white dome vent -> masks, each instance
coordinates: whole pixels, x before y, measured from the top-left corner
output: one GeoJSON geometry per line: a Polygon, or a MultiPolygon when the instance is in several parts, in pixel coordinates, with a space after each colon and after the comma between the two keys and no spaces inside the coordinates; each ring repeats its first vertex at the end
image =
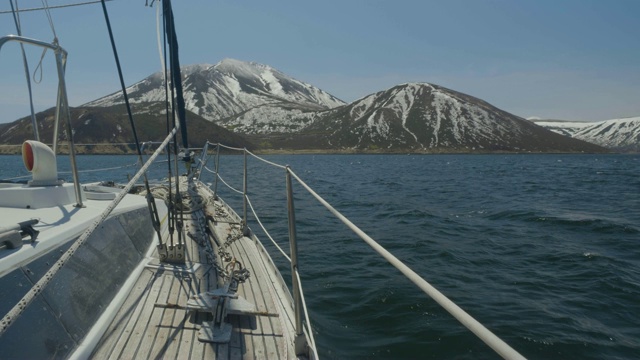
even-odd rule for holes
{"type": "Polygon", "coordinates": [[[57,186],[62,184],[64,180],[58,180],[56,156],[51,148],[45,144],[38,141],[30,140],[24,142],[22,146],[22,156],[25,167],[28,171],[32,173],[33,180],[29,181],[29,186],[57,186]]]}

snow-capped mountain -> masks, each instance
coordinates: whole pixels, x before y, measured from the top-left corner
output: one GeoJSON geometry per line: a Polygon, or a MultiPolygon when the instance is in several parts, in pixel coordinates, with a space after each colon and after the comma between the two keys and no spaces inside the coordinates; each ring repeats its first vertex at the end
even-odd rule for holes
{"type": "Polygon", "coordinates": [[[558,133],[568,136],[586,141],[608,148],[620,151],[630,151],[635,152],[640,151],[640,117],[629,117],[631,118],[614,119],[596,122],[576,122],[556,120],[534,120],[536,124],[558,133]]]}
{"type": "Polygon", "coordinates": [[[576,133],[582,129],[589,126],[595,124],[592,122],[576,121],[572,121],[551,119],[529,118],[527,120],[531,121],[538,125],[560,134],[571,137],[576,133]]]}
{"type": "MultiPolygon", "coordinates": [[[[313,86],[294,79],[266,65],[227,59],[215,65],[190,65],[182,68],[183,86],[187,110],[228,130],[261,148],[272,149],[313,149],[397,152],[402,151],[437,152],[600,152],[607,151],[596,145],[555,133],[524,119],[501,110],[477,98],[436,85],[425,83],[408,83],[375,93],[348,104],[313,86]]],[[[162,73],[156,73],[128,88],[129,97],[135,114],[151,119],[164,118],[164,108],[161,104],[165,97],[162,73]]],[[[116,93],[85,104],[82,109],[98,108],[105,112],[114,112],[112,119],[123,114],[122,96],[116,93]]],[[[216,136],[208,133],[201,136],[216,136]]]]}
{"type": "MultiPolygon", "coordinates": [[[[243,127],[253,126],[256,121],[263,121],[266,117],[271,125],[271,130],[298,129],[299,125],[288,123],[291,116],[305,112],[329,109],[346,103],[316,87],[294,79],[271,67],[253,62],[247,62],[231,59],[225,59],[215,65],[201,64],[181,67],[186,109],[203,117],[227,127],[243,127]],[[279,120],[282,124],[278,125],[279,120]]],[[[131,86],[127,90],[131,103],[157,102],[164,101],[165,97],[162,73],[158,72],[131,86]]],[[[83,106],[100,107],[107,107],[125,102],[122,95],[118,92],[88,103],[83,106]]]]}
{"type": "Polygon", "coordinates": [[[521,118],[501,110],[479,99],[439,86],[426,83],[407,83],[370,95],[345,106],[315,114],[316,118],[309,121],[310,125],[302,131],[323,135],[327,143],[335,146],[359,149],[409,149],[427,151],[545,151],[578,152],[603,151],[597,146],[556,134],[521,118]]]}

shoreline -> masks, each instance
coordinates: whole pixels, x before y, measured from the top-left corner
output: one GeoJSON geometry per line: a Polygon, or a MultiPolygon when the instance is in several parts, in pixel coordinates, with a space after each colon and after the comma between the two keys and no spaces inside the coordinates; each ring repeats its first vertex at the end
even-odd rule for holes
{"type": "MultiPolygon", "coordinates": [[[[551,151],[517,151],[499,150],[493,151],[473,149],[442,149],[423,150],[406,149],[390,150],[338,149],[260,149],[248,150],[257,155],[382,155],[386,154],[393,155],[422,155],[471,154],[475,155],[490,154],[639,154],[636,152],[618,152],[611,150],[607,152],[581,152],[551,151]]],[[[136,151],[122,145],[108,145],[100,146],[100,150],[94,145],[77,145],[75,149],[77,155],[137,155],[136,151]]],[[[21,145],[0,145],[0,155],[21,155],[21,145]]],[[[59,144],[58,155],[68,155],[68,148],[66,144],[59,144]]],[[[145,151],[144,155],[151,155],[152,151],[145,151]]],[[[223,154],[239,154],[235,152],[223,152],[223,154]]],[[[216,153],[211,151],[209,153],[214,154],[216,153]]]]}

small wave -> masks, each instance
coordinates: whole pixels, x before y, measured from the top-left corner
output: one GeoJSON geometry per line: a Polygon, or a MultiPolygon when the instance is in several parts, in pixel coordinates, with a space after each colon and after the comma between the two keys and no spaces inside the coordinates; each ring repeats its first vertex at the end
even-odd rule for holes
{"type": "Polygon", "coordinates": [[[578,218],[548,217],[541,217],[538,221],[548,222],[551,224],[566,227],[586,229],[590,231],[594,231],[600,233],[620,233],[635,234],[640,232],[639,230],[629,225],[617,223],[614,221],[606,219],[592,219],[586,218],[582,219],[578,218]]]}
{"type": "Polygon", "coordinates": [[[640,233],[640,229],[628,224],[619,223],[612,219],[598,218],[591,218],[581,214],[568,214],[563,216],[559,216],[540,214],[533,211],[519,210],[509,210],[495,213],[486,217],[490,220],[511,220],[527,222],[536,222],[543,223],[550,226],[557,226],[565,228],[584,229],[601,233],[616,233],[635,234],[640,233]]]}
{"type": "Polygon", "coordinates": [[[400,218],[398,219],[415,220],[437,217],[436,216],[424,210],[416,209],[410,209],[406,210],[390,212],[385,216],[392,219],[400,218]]]}
{"type": "Polygon", "coordinates": [[[549,346],[554,345],[554,342],[549,340],[540,339],[536,339],[526,336],[524,336],[523,339],[529,342],[532,342],[538,344],[547,345],[549,346]]]}
{"type": "Polygon", "coordinates": [[[516,220],[531,221],[535,221],[541,217],[532,211],[518,210],[506,210],[502,211],[486,216],[490,220],[516,220]]]}
{"type": "Polygon", "coordinates": [[[592,258],[600,257],[601,255],[597,253],[588,252],[584,252],[583,255],[585,257],[589,259],[594,259],[592,258]]]}

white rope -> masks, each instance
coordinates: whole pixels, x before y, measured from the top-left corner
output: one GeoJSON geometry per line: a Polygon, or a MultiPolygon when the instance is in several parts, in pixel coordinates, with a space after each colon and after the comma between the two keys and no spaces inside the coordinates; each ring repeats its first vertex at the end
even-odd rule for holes
{"type": "Polygon", "coordinates": [[[93,232],[109,215],[112,211],[129,192],[136,182],[148,168],[169,142],[175,134],[179,128],[178,123],[171,133],[166,138],[163,143],[141,168],[126,186],[120,191],[116,197],[99,216],[93,224],[89,226],[73,244],[44,275],[2,319],[0,322],[0,336],[2,336],[6,331],[25,310],[28,306],[43,290],[53,278],[56,274],[85,242],[93,232]]]}
{"type": "Polygon", "coordinates": [[[248,150],[245,150],[246,152],[255,158],[268,164],[282,169],[286,169],[286,166],[281,165],[267,160],[258,156],[254,154],[248,150]]]}
{"type": "Polygon", "coordinates": [[[243,191],[238,190],[232,187],[218,174],[217,176],[223,183],[225,185],[231,190],[235,192],[240,194],[244,194],[243,191]]]}
{"type": "Polygon", "coordinates": [[[485,327],[444,295],[388,251],[334,208],[314,191],[290,169],[286,170],[314,197],[326,208],[377,252],[407,277],[411,281],[421,289],[461,323],[501,356],[506,359],[525,359],[524,357],[485,327]]]}
{"type": "MultiPolygon", "coordinates": [[[[122,169],[130,167],[137,166],[138,164],[139,163],[135,163],[131,164],[114,167],[107,168],[93,169],[83,170],[77,171],[80,173],[85,173],[98,172],[105,171],[122,169]]],[[[19,176],[11,178],[3,179],[1,179],[2,181],[6,181],[23,178],[27,178],[31,176],[32,175],[22,175],[24,176],[19,176]]],[[[69,174],[73,172],[69,171],[60,171],[57,173],[62,174],[69,174]]]]}
{"type": "Polygon", "coordinates": [[[315,359],[319,359],[317,352],[315,340],[310,324],[310,318],[308,312],[307,307],[302,288],[301,280],[300,275],[297,268],[295,270],[295,275],[297,279],[302,304],[306,320],[305,324],[306,324],[305,328],[307,329],[307,339],[309,340],[311,349],[312,349],[315,356],[315,359]]]}
{"type": "MultiPolygon", "coordinates": [[[[124,165],[116,167],[104,168],[96,169],[92,169],[77,171],[80,173],[100,172],[103,171],[114,170],[123,169],[128,167],[137,166],[138,164],[139,163],[134,163],[132,164],[124,165]]],[[[58,173],[63,174],[69,174],[73,172],[69,171],[61,171],[58,173]]]]}
{"type": "Polygon", "coordinates": [[[39,61],[38,64],[34,70],[33,75],[33,80],[36,84],[40,84],[42,80],[43,74],[43,70],[42,63],[48,49],[49,48],[44,48],[39,61]],[[40,73],[39,78],[35,78],[37,73],[40,69],[40,73]]]}
{"type": "Polygon", "coordinates": [[[228,146],[221,144],[217,143],[219,144],[212,144],[228,149],[238,151],[244,151],[247,149],[241,148],[237,148],[228,146]]]}
{"type": "MultiPolygon", "coordinates": [[[[43,76],[43,68],[42,64],[45,56],[47,52],[48,48],[44,48],[37,66],[34,70],[33,75],[33,80],[36,84],[40,84],[42,80],[43,76]],[[40,70],[38,79],[37,77],[38,70],[40,70]]],[[[54,45],[58,45],[58,39],[53,22],[50,12],[49,6],[48,4],[48,0],[41,0],[44,9],[51,29],[54,36],[53,43],[54,45]]]]}
{"type": "Polygon", "coordinates": [[[26,178],[30,177],[32,175],[21,175],[23,176],[19,176],[11,178],[1,179],[3,181],[7,181],[19,179],[26,178]]]}
{"type": "Polygon", "coordinates": [[[213,144],[215,143],[208,142],[208,144],[213,145],[232,150],[238,151],[242,151],[247,153],[253,157],[259,160],[268,164],[282,169],[286,169],[286,166],[275,163],[265,159],[253,153],[247,149],[245,148],[238,148],[227,146],[223,144],[217,143],[213,144]]]}
{"type": "Polygon", "coordinates": [[[161,68],[162,69],[161,73],[163,77],[163,80],[167,80],[165,78],[165,71],[164,73],[165,65],[164,58],[162,49],[161,32],[161,11],[160,6],[156,6],[156,25],[157,41],[159,56],[160,58],[161,68]]]}
{"type": "Polygon", "coordinates": [[[264,232],[274,245],[287,260],[291,263],[291,259],[281,248],[275,241],[264,226],[263,225],[258,216],[250,201],[249,197],[247,195],[247,202],[255,218],[260,226],[264,232]]]}
{"type": "Polygon", "coordinates": [[[214,174],[215,176],[216,172],[215,171],[210,169],[206,166],[206,165],[202,167],[212,174],[214,174]]]}

